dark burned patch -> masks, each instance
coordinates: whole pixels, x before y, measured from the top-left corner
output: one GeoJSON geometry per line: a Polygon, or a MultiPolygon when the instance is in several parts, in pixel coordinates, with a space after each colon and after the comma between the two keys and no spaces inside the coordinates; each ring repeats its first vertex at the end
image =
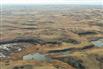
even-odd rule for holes
{"type": "Polygon", "coordinates": [[[11,69],[33,69],[33,66],[31,65],[23,65],[21,66],[16,66],[11,69]]]}
{"type": "Polygon", "coordinates": [[[103,24],[102,23],[98,23],[95,25],[99,25],[97,26],[103,27],[103,24]]]}
{"type": "Polygon", "coordinates": [[[77,60],[71,57],[61,57],[63,58],[58,58],[58,60],[62,61],[69,64],[70,65],[76,68],[77,69],[85,69],[85,66],[81,64],[84,62],[81,60],[77,60]]]}
{"type": "Polygon", "coordinates": [[[92,49],[90,48],[96,47],[92,44],[88,46],[84,46],[81,50],[88,49],[92,49]]]}
{"type": "Polygon", "coordinates": [[[34,30],[38,28],[31,27],[27,27],[29,28],[20,28],[23,29],[34,30]]]}
{"type": "Polygon", "coordinates": [[[66,37],[64,38],[59,38],[58,41],[62,42],[75,44],[79,44],[80,42],[74,39],[73,39],[66,37]]]}
{"type": "Polygon", "coordinates": [[[95,37],[88,40],[93,41],[98,41],[99,39],[103,39],[103,37],[95,37]]]}
{"type": "Polygon", "coordinates": [[[31,23],[27,24],[28,23],[23,23],[22,25],[32,26],[36,26],[36,24],[35,23],[31,23]]]}
{"type": "Polygon", "coordinates": [[[63,42],[68,43],[75,44],[79,44],[80,42],[73,39],[67,38],[57,38],[59,39],[52,40],[48,40],[47,42],[47,40],[43,43],[48,44],[54,44],[61,45],[63,42]]]}
{"type": "Polygon", "coordinates": [[[74,50],[76,49],[70,48],[66,48],[68,49],[58,50],[54,50],[47,52],[50,53],[55,53],[64,52],[74,50]]]}
{"type": "Polygon", "coordinates": [[[88,45],[90,46],[86,46],[82,48],[68,48],[60,50],[54,50],[47,52],[50,53],[57,53],[61,52],[74,51],[81,50],[90,49],[94,47],[94,45],[88,45]]]}
{"type": "Polygon", "coordinates": [[[93,35],[97,34],[97,32],[91,31],[87,31],[85,32],[78,32],[77,34],[81,36],[86,35],[93,35]]]}
{"type": "Polygon", "coordinates": [[[73,58],[69,57],[71,58],[69,58],[67,63],[78,69],[85,69],[85,66],[82,65],[83,61],[79,60],[77,60],[73,58]]]}
{"type": "Polygon", "coordinates": [[[74,44],[78,44],[81,43],[73,39],[63,39],[62,42],[70,43],[74,44]]]}
{"type": "Polygon", "coordinates": [[[47,41],[43,39],[35,37],[18,37],[14,39],[1,40],[0,43],[0,45],[5,44],[18,43],[25,43],[38,44],[42,45],[49,44],[53,44],[51,45],[55,44],[59,45],[62,44],[63,41],[61,40],[49,40],[47,41]]]}
{"type": "Polygon", "coordinates": [[[4,44],[17,43],[26,43],[39,44],[43,43],[43,41],[41,39],[32,37],[20,37],[10,40],[4,40],[0,41],[0,45],[4,44]]]}
{"type": "Polygon", "coordinates": [[[55,41],[47,41],[43,43],[45,44],[43,45],[48,44],[57,45],[61,45],[62,43],[63,42],[55,41]]]}

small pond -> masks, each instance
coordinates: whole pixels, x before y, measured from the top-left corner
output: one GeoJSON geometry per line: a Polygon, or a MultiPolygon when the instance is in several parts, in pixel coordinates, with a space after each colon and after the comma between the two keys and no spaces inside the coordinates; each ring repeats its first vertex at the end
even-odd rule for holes
{"type": "Polygon", "coordinates": [[[92,41],[92,43],[96,46],[100,47],[103,46],[103,39],[100,39],[96,41],[92,41]]]}
{"type": "Polygon", "coordinates": [[[35,54],[30,54],[23,56],[23,60],[30,60],[43,61],[48,61],[46,62],[52,61],[52,59],[43,54],[37,53],[33,53],[35,54]]]}

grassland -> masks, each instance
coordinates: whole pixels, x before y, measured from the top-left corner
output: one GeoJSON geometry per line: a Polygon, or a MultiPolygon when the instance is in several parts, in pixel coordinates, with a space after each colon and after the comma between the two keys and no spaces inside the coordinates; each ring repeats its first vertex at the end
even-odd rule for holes
{"type": "Polygon", "coordinates": [[[99,7],[100,8],[94,7],[89,8],[83,7],[79,7],[79,9],[75,9],[70,7],[70,6],[65,7],[65,9],[62,8],[60,9],[55,8],[55,6],[50,9],[46,8],[38,8],[40,9],[34,8],[20,8],[16,9],[16,8],[7,9],[3,9],[1,14],[2,16],[2,22],[0,25],[0,51],[0,65],[1,69],[15,69],[19,67],[26,69],[28,69],[28,67],[30,67],[29,69],[103,69],[103,46],[101,46],[99,47],[92,43],[92,41],[98,41],[99,39],[103,39],[103,13],[103,9],[99,7]],[[23,56],[30,54],[34,54],[35,53],[39,53],[45,55],[53,60],[50,62],[45,61],[45,62],[38,61],[34,60],[25,60],[24,61],[23,56]]]}

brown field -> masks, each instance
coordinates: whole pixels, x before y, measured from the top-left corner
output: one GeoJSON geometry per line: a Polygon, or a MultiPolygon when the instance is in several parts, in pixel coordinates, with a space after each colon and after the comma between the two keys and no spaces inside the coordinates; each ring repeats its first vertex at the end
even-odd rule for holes
{"type": "Polygon", "coordinates": [[[25,8],[27,7],[21,8],[12,8],[8,8],[1,10],[1,14],[0,33],[1,31],[0,36],[0,65],[1,69],[20,69],[17,67],[21,67],[23,69],[103,69],[103,23],[103,8],[99,7],[100,8],[94,7],[89,8],[88,6],[86,7],[78,7],[78,9],[69,7],[69,6],[64,7],[64,9],[59,7],[60,9],[55,8],[56,6],[53,7],[41,8],[40,7],[36,8],[33,6],[35,8],[25,8]],[[53,60],[51,62],[47,61],[38,61],[34,59],[25,60],[22,58],[26,55],[30,54],[34,54],[35,53],[39,53],[45,55],[51,59],[53,60]],[[101,44],[99,43],[101,46],[97,46],[94,44],[92,42],[100,40],[101,38],[101,44]]]}

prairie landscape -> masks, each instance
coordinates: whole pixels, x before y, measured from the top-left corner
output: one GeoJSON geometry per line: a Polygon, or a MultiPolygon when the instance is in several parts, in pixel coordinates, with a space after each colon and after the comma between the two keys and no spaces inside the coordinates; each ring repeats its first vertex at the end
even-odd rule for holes
{"type": "Polygon", "coordinates": [[[99,5],[28,5],[30,6],[24,5],[3,5],[2,9],[0,9],[1,15],[0,20],[1,18],[0,29],[0,65],[1,69],[103,69],[103,6],[99,5]]]}

